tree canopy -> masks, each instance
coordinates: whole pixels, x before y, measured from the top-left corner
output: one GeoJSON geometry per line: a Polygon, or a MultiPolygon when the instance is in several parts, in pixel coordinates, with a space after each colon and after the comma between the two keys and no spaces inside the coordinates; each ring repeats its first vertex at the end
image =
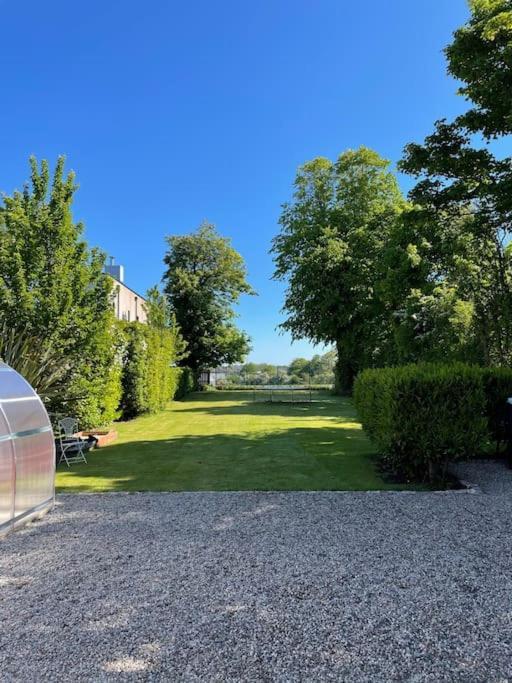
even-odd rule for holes
{"type": "Polygon", "coordinates": [[[446,49],[449,73],[462,83],[458,92],[474,105],[457,119],[457,124],[472,132],[478,132],[488,139],[512,133],[512,3],[508,0],[470,0],[471,17],[467,23],[455,32],[453,41],[446,49]]]}
{"type": "Polygon", "coordinates": [[[410,196],[416,207],[414,215],[416,234],[425,245],[418,247],[418,259],[430,262],[426,292],[434,306],[443,308],[452,299],[446,310],[458,311],[464,333],[458,348],[465,354],[471,348],[473,360],[487,364],[505,364],[511,360],[512,324],[512,264],[507,247],[512,228],[512,158],[498,158],[487,142],[512,133],[512,5],[509,0],[472,0],[471,5],[472,14],[467,24],[455,32],[453,41],[446,50],[449,72],[462,82],[460,92],[470,103],[469,109],[452,122],[438,121],[432,134],[421,144],[407,145],[401,169],[419,179],[410,196]]]}
{"type": "Polygon", "coordinates": [[[389,163],[372,150],[363,147],[343,153],[335,164],[326,158],[317,158],[301,167],[296,177],[293,201],[284,205],[280,220],[281,230],[274,240],[272,250],[275,262],[275,278],[287,281],[284,311],[287,317],[281,326],[297,338],[305,337],[316,343],[336,344],[338,353],[337,383],[344,389],[350,388],[355,374],[375,356],[383,353],[382,324],[382,311],[375,293],[375,284],[379,279],[381,255],[393,227],[406,205],[394,176],[389,169],[389,163]]]}
{"type": "Polygon", "coordinates": [[[193,234],[167,237],[168,249],[164,259],[167,269],[164,275],[164,291],[167,297],[170,309],[176,320],[186,345],[186,357],[181,362],[196,371],[203,369],[242,361],[250,349],[248,336],[234,325],[235,314],[233,308],[242,294],[254,294],[246,279],[246,269],[242,257],[231,245],[229,240],[219,235],[211,224],[204,223],[193,234]]]}
{"type": "Polygon", "coordinates": [[[71,406],[83,423],[101,424],[114,418],[119,400],[118,382],[119,366],[110,293],[112,283],[103,275],[104,255],[98,249],[89,249],[82,238],[83,225],[73,221],[72,204],[76,188],[74,173],[64,174],[64,158],[60,156],[51,177],[48,163],[43,160],[39,166],[35,158],[30,158],[31,178],[23,190],[4,197],[0,212],[0,323],[26,338],[37,339],[42,365],[49,358],[58,358],[67,369],[67,381],[58,398],[53,399],[52,407],[69,410],[71,406]]]}
{"type": "Polygon", "coordinates": [[[512,133],[512,3],[508,0],[472,0],[469,22],[455,32],[452,43],[446,49],[449,73],[461,82],[460,93],[469,102],[467,111],[452,121],[440,120],[423,144],[408,144],[399,168],[417,178],[407,203],[403,199],[385,161],[366,148],[343,154],[337,164],[319,158],[301,167],[297,176],[294,200],[283,208],[280,233],[273,242],[277,278],[288,280],[283,327],[295,336],[336,344],[338,352],[338,379],[342,388],[349,388],[354,374],[361,368],[427,360],[463,360],[486,365],[504,365],[512,362],[512,252],[509,243],[512,232],[512,158],[495,155],[492,141],[512,133]]]}

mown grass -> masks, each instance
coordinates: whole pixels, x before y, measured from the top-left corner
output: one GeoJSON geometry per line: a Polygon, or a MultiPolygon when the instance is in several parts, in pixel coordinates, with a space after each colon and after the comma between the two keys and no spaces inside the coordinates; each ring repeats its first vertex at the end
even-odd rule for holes
{"type": "Polygon", "coordinates": [[[114,444],[89,454],[87,465],[59,466],[57,476],[57,489],[61,492],[141,491],[316,490],[384,490],[407,488],[384,482],[377,472],[374,449],[361,428],[350,400],[319,393],[312,404],[284,404],[254,403],[252,393],[237,392],[195,393],[184,402],[173,402],[167,410],[157,415],[146,416],[116,425],[120,437],[114,444]]]}

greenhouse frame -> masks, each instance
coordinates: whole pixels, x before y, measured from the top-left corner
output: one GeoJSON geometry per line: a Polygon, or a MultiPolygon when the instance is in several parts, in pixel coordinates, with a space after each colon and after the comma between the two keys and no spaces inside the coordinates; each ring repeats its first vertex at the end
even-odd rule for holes
{"type": "Polygon", "coordinates": [[[4,534],[49,510],[54,505],[55,495],[55,446],[52,427],[46,410],[39,396],[23,377],[4,363],[0,362],[0,534],[4,534]]]}

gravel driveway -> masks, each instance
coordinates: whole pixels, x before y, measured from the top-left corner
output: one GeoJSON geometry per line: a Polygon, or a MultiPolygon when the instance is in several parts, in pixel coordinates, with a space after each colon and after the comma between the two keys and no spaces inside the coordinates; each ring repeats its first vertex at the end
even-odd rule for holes
{"type": "Polygon", "coordinates": [[[512,496],[484,493],[267,493],[119,494],[60,496],[55,512],[0,542],[0,681],[180,680],[255,681],[503,681],[512,676],[512,496]]]}

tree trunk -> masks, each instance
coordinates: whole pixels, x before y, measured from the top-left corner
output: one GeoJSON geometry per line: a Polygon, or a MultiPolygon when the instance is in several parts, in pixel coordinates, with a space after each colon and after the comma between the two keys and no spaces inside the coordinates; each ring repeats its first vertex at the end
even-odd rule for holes
{"type": "Polygon", "coordinates": [[[335,367],[335,384],[334,389],[336,394],[343,395],[351,395],[355,377],[357,373],[352,362],[343,355],[342,345],[338,342],[337,347],[337,351],[338,355],[335,367]]]}

